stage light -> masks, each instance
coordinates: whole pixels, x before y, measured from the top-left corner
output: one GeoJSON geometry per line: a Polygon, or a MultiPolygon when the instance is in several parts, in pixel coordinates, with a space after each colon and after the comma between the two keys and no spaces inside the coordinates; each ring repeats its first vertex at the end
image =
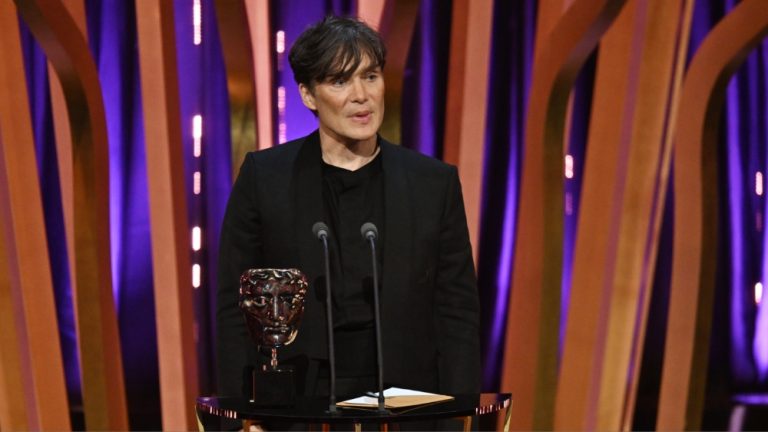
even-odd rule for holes
{"type": "Polygon", "coordinates": [[[201,192],[201,171],[197,171],[193,173],[193,191],[194,195],[199,195],[201,192]]]}
{"type": "Polygon", "coordinates": [[[193,288],[199,288],[201,283],[201,266],[198,264],[194,264],[192,267],[192,282],[193,288]]]}
{"type": "Polygon", "coordinates": [[[279,86],[277,89],[277,104],[278,110],[280,114],[284,114],[285,113],[286,103],[286,91],[284,86],[279,86]]]}
{"type": "Polygon", "coordinates": [[[202,41],[202,33],[201,26],[202,22],[201,5],[201,0],[193,0],[193,41],[194,45],[200,45],[202,41]]]}
{"type": "Polygon", "coordinates": [[[281,30],[276,32],[276,52],[280,54],[284,53],[285,49],[285,32],[281,30]]]}
{"type": "Polygon", "coordinates": [[[574,177],[573,161],[573,157],[570,155],[566,155],[565,158],[565,178],[570,179],[574,177]]]}
{"type": "Polygon", "coordinates": [[[757,171],[755,175],[755,192],[758,196],[762,196],[763,194],[763,176],[762,172],[758,171],[757,171]]]}
{"type": "Polygon", "coordinates": [[[284,86],[279,86],[277,89],[277,96],[278,118],[278,142],[281,144],[287,141],[287,125],[285,121],[286,101],[286,90],[284,86]]]}
{"type": "Polygon", "coordinates": [[[192,249],[195,251],[199,251],[201,248],[201,229],[199,226],[195,226],[192,230],[192,249]]]}
{"type": "Polygon", "coordinates": [[[287,141],[287,126],[285,122],[280,122],[278,126],[278,140],[281,145],[287,141]]]}
{"type": "Polygon", "coordinates": [[[756,305],[760,305],[761,301],[762,301],[763,291],[763,286],[761,282],[757,282],[754,287],[754,300],[756,305]]]}
{"type": "Polygon", "coordinates": [[[193,138],[193,153],[195,157],[200,157],[202,152],[201,143],[203,122],[202,115],[198,114],[193,116],[192,134],[193,138]]]}

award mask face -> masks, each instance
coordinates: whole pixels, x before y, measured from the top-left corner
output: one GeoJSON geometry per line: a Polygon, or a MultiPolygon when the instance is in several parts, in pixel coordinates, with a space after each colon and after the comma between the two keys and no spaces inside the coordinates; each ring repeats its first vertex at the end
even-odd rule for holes
{"type": "Polygon", "coordinates": [[[305,297],[308,285],[306,278],[302,272],[296,269],[249,269],[242,274],[240,281],[240,297],[239,306],[245,317],[250,334],[254,342],[260,346],[274,348],[289,344],[295,339],[304,309],[305,297]]]}

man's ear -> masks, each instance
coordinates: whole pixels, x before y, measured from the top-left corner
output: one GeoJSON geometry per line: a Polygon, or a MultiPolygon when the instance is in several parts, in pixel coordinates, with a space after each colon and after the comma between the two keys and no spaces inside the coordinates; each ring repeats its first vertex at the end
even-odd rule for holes
{"type": "Polygon", "coordinates": [[[307,86],[303,84],[299,84],[299,89],[302,101],[305,106],[309,109],[313,111],[317,110],[314,96],[310,90],[307,86]]]}

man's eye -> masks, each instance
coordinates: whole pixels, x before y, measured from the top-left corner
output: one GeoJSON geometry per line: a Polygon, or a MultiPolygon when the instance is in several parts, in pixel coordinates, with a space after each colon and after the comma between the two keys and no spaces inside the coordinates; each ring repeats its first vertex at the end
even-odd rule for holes
{"type": "Polygon", "coordinates": [[[378,80],[379,75],[375,73],[369,73],[366,78],[370,81],[375,81],[377,78],[378,80]]]}
{"type": "Polygon", "coordinates": [[[258,307],[262,307],[266,305],[267,302],[265,297],[261,296],[259,297],[255,297],[253,300],[253,304],[258,307]]]}
{"type": "Polygon", "coordinates": [[[343,86],[346,82],[346,80],[339,78],[341,79],[336,79],[332,81],[332,85],[335,86],[339,87],[343,86]]]}

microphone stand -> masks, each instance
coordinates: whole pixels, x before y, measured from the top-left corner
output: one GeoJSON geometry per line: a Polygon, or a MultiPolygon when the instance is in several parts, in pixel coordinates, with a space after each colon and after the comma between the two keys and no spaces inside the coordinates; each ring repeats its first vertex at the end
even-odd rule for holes
{"type": "Polygon", "coordinates": [[[328,228],[324,223],[318,222],[313,227],[313,231],[323,245],[324,255],[325,276],[326,290],[326,319],[328,343],[329,349],[328,348],[330,375],[329,413],[337,414],[336,399],[336,380],[335,357],[335,350],[332,311],[332,297],[331,292],[330,269],[328,239],[328,228]]]}
{"type": "Polygon", "coordinates": [[[379,292],[376,255],[375,240],[377,236],[377,228],[371,223],[364,223],[361,229],[364,238],[370,245],[371,249],[374,295],[374,314],[377,352],[378,374],[378,412],[388,412],[385,407],[385,399],[383,385],[383,367],[384,369],[382,345],[379,292]]]}

